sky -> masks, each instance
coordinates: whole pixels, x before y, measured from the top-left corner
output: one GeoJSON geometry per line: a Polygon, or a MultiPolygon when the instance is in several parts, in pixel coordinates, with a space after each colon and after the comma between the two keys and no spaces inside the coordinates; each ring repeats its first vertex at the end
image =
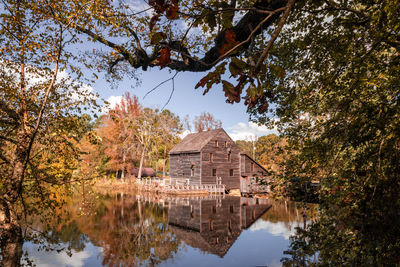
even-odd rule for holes
{"type": "MultiPolygon", "coordinates": [[[[240,140],[253,138],[272,133],[277,133],[276,130],[271,130],[264,126],[259,126],[253,122],[249,122],[249,117],[246,111],[246,107],[243,102],[231,104],[225,102],[226,99],[221,85],[214,86],[207,94],[203,96],[203,88],[194,89],[197,82],[207,73],[201,73],[181,72],[175,78],[175,88],[170,101],[165,108],[171,111],[182,119],[188,114],[191,120],[205,111],[211,113],[217,119],[222,120],[222,126],[234,140],[240,140]]],[[[145,94],[160,83],[173,76],[176,72],[171,72],[166,69],[161,70],[157,67],[146,71],[142,71],[139,75],[142,84],[137,86],[135,81],[125,79],[118,84],[117,89],[111,89],[111,86],[102,80],[93,85],[95,92],[99,93],[100,97],[109,102],[111,106],[120,101],[122,95],[126,92],[136,95],[143,106],[153,108],[162,108],[167,102],[172,90],[172,83],[170,80],[158,88],[144,98],[145,94]]]]}

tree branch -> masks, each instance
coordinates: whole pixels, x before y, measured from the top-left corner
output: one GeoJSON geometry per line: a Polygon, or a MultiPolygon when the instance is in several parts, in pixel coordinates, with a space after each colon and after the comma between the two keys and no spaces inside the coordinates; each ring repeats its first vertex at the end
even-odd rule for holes
{"type": "Polygon", "coordinates": [[[174,79],[178,73],[177,71],[174,76],[172,78],[172,89],[169,97],[167,101],[162,108],[161,111],[164,110],[164,109],[169,103],[175,90],[175,83],[174,79]]]}
{"type": "Polygon", "coordinates": [[[10,138],[3,136],[0,135],[0,139],[1,139],[14,144],[16,144],[18,143],[14,140],[10,138]]]}
{"type": "Polygon", "coordinates": [[[268,43],[266,48],[264,50],[255,67],[255,72],[258,72],[260,66],[264,61],[266,57],[274,42],[278,36],[284,25],[296,0],[289,0],[285,10],[278,25],[276,29],[272,35],[271,38],[268,43]]]}
{"type": "Polygon", "coordinates": [[[143,99],[145,99],[145,97],[158,88],[162,85],[171,80],[175,80],[173,79],[177,76],[178,72],[176,72],[173,76],[161,82],[156,86],[149,91],[144,95],[143,99]]]}
{"type": "MultiPolygon", "coordinates": [[[[229,29],[222,31],[216,36],[213,47],[200,59],[196,59],[192,57],[187,53],[183,54],[185,60],[173,60],[167,67],[179,72],[182,71],[201,72],[209,70],[223,59],[234,55],[224,53],[222,58],[218,51],[226,44],[225,35],[226,31],[233,31],[236,37],[235,41],[242,44],[236,48],[237,53],[243,53],[249,45],[249,40],[251,40],[251,36],[256,36],[260,34],[263,28],[270,26],[279,16],[279,14],[287,5],[287,0],[263,0],[257,2],[240,20],[236,25],[229,29]],[[258,30],[251,30],[249,28],[258,30]],[[260,22],[262,27],[260,27],[260,22]]],[[[97,41],[119,52],[129,63],[132,67],[137,68],[141,67],[143,68],[152,67],[158,65],[153,61],[159,57],[159,52],[163,46],[155,47],[154,52],[149,57],[143,50],[137,49],[132,53],[122,46],[108,40],[100,34],[84,28],[78,25],[74,25],[75,30],[88,35],[97,41]]],[[[239,9],[229,7],[225,10],[231,12],[239,9]]],[[[171,41],[170,43],[175,42],[181,41],[171,41]]],[[[219,12],[225,11],[221,9],[219,12]]],[[[135,35],[133,36],[137,42],[135,35]]]]}

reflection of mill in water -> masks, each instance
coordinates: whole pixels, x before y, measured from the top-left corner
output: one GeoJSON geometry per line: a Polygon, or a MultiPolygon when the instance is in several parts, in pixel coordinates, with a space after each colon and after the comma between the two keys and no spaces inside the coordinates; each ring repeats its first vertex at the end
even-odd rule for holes
{"type": "Polygon", "coordinates": [[[176,234],[176,236],[190,246],[223,257],[239,236],[242,230],[249,227],[272,206],[268,199],[258,199],[250,198],[225,196],[223,197],[203,198],[205,197],[191,198],[168,199],[158,200],[168,205],[168,212],[169,226],[170,230],[176,234]]]}

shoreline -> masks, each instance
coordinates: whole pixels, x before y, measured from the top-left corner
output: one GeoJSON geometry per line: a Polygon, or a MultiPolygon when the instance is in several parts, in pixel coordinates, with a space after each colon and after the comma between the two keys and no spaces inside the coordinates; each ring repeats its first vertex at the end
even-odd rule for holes
{"type": "MultiPolygon", "coordinates": [[[[150,189],[146,188],[146,189],[140,187],[135,181],[136,180],[128,179],[124,181],[112,179],[102,179],[95,182],[91,187],[95,190],[101,193],[108,193],[119,192],[123,191],[128,193],[133,191],[138,192],[160,194],[175,196],[199,196],[214,195],[207,191],[201,190],[203,191],[187,191],[165,192],[159,188],[150,189]]],[[[255,194],[250,197],[252,198],[271,198],[270,194],[264,193],[266,194],[255,194]]],[[[221,195],[243,197],[235,190],[229,194],[218,194],[221,195]]]]}

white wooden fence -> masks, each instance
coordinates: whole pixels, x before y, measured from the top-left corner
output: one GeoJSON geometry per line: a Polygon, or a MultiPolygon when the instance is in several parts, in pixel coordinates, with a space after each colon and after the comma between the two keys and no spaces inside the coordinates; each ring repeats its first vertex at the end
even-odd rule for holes
{"type": "Polygon", "coordinates": [[[156,178],[147,178],[137,179],[136,182],[140,189],[151,191],[159,191],[167,193],[183,192],[191,192],[193,193],[206,191],[212,194],[225,194],[225,185],[221,181],[220,177],[216,180],[216,184],[195,184],[191,185],[186,179],[176,180],[172,185],[170,179],[156,178]]]}

